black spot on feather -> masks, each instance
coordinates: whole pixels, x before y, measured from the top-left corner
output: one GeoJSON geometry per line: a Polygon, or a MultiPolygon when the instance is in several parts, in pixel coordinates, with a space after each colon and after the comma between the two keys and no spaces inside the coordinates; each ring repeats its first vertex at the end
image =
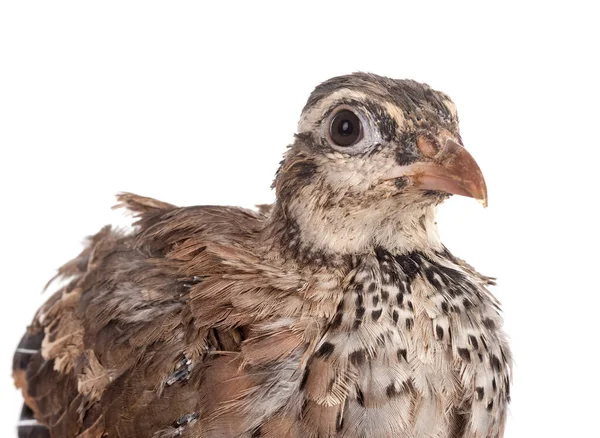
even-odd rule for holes
{"type": "Polygon", "coordinates": [[[364,396],[363,392],[360,387],[357,386],[356,389],[356,398],[358,403],[363,407],[364,407],[364,396]]]}
{"type": "Polygon", "coordinates": [[[349,354],[349,359],[352,364],[356,365],[360,365],[366,362],[366,354],[367,356],[366,350],[362,349],[353,352],[349,354]]]}
{"type": "Polygon", "coordinates": [[[477,387],[475,388],[476,394],[476,399],[478,400],[482,400],[484,396],[484,388],[482,387],[477,387]]]}
{"type": "Polygon", "coordinates": [[[489,318],[485,318],[483,321],[484,326],[489,329],[492,330],[496,329],[495,328],[495,324],[493,320],[489,318]]]}
{"type": "Polygon", "coordinates": [[[478,345],[479,345],[476,337],[472,335],[469,335],[468,337],[469,341],[474,348],[477,349],[478,349],[478,345]]]}
{"type": "Polygon", "coordinates": [[[355,306],[358,307],[362,307],[364,302],[364,301],[362,293],[357,293],[355,301],[355,306]]]}
{"type": "Polygon", "coordinates": [[[402,308],[403,308],[404,295],[403,292],[398,292],[396,296],[396,300],[399,307],[402,308]]]}
{"type": "Polygon", "coordinates": [[[399,360],[404,359],[404,361],[407,361],[407,350],[405,349],[399,349],[397,352],[398,361],[399,360]]]}
{"type": "Polygon", "coordinates": [[[438,325],[437,324],[435,329],[436,331],[436,336],[438,340],[443,340],[444,335],[444,331],[442,327],[438,325]]]}
{"type": "Polygon", "coordinates": [[[321,346],[317,352],[316,356],[321,357],[328,358],[332,354],[334,350],[334,346],[332,343],[328,342],[324,342],[321,346]]]}
{"type": "Polygon", "coordinates": [[[343,312],[342,312],[338,310],[331,324],[331,328],[338,328],[341,324],[343,320],[343,312]]]}
{"type": "Polygon", "coordinates": [[[499,371],[501,367],[501,363],[499,359],[496,355],[492,355],[490,359],[490,364],[491,362],[492,367],[495,371],[499,371]]]}
{"type": "Polygon", "coordinates": [[[358,319],[362,319],[366,311],[365,307],[358,307],[356,310],[356,318],[358,319]]]}
{"type": "Polygon", "coordinates": [[[457,351],[459,355],[464,361],[469,362],[471,361],[471,358],[469,350],[465,348],[457,348],[457,351]]]}
{"type": "Polygon", "coordinates": [[[395,385],[392,383],[386,387],[386,395],[388,398],[392,398],[398,395],[400,393],[398,392],[397,391],[395,385]]]}
{"type": "Polygon", "coordinates": [[[382,313],[383,309],[380,308],[380,309],[372,311],[372,317],[373,321],[377,321],[380,317],[382,313]]]}

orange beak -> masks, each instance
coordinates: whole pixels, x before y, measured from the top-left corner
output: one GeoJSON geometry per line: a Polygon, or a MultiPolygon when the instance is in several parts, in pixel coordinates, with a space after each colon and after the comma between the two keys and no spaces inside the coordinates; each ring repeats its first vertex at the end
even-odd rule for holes
{"type": "Polygon", "coordinates": [[[429,137],[422,137],[417,140],[417,144],[425,156],[431,157],[432,161],[419,162],[404,166],[398,166],[393,168],[385,175],[383,179],[394,179],[406,176],[412,183],[413,187],[423,190],[435,190],[475,198],[486,208],[488,201],[486,184],[482,173],[477,163],[468,151],[452,138],[447,138],[443,147],[438,152],[435,146],[436,142],[429,137]]]}

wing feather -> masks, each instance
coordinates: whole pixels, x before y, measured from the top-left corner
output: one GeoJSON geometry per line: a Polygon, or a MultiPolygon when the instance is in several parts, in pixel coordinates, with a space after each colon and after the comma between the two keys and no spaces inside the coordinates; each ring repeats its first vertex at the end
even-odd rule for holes
{"type": "Polygon", "coordinates": [[[304,280],[267,261],[255,252],[266,215],[232,207],[181,207],[124,192],[118,196],[118,207],[125,207],[136,216],[135,229],[129,234],[106,227],[90,238],[81,254],[60,268],[56,278],[70,280],[40,308],[14,357],[14,383],[22,389],[26,406],[40,424],[40,432],[58,436],[100,437],[105,435],[126,437],[149,436],[177,436],[224,428],[241,433],[256,426],[257,418],[239,421],[239,408],[250,405],[246,397],[269,377],[250,374],[242,365],[241,350],[246,338],[247,365],[259,367],[265,362],[281,360],[305,343],[305,327],[284,327],[275,335],[267,320],[274,315],[297,315],[303,307],[298,294],[304,280]]]}

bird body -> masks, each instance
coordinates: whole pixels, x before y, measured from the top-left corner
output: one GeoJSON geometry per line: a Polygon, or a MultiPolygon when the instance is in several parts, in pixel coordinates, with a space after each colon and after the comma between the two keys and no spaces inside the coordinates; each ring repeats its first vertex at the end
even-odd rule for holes
{"type": "Polygon", "coordinates": [[[87,437],[415,437],[502,437],[510,393],[510,354],[496,300],[487,289],[493,282],[450,253],[440,242],[435,222],[435,207],[452,192],[486,200],[485,185],[476,164],[460,144],[454,106],[446,96],[416,82],[392,80],[373,75],[357,74],[333,79],[317,87],[305,107],[294,144],[288,150],[275,179],[277,202],[256,212],[232,207],[180,207],[128,193],[119,196],[119,202],[138,217],[134,229],[127,233],[107,227],[91,238],[81,254],[58,271],[67,283],[39,309],[15,355],[14,377],[25,398],[25,414],[32,417],[20,427],[20,436],[87,437]]]}

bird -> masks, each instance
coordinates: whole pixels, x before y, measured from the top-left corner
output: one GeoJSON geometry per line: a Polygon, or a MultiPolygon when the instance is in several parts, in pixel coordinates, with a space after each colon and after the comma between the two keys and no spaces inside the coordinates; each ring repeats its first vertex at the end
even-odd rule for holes
{"type": "Polygon", "coordinates": [[[481,169],[460,138],[456,106],[446,94],[416,81],[393,79],[369,73],[354,73],[329,79],[316,87],[304,106],[292,144],[287,147],[274,179],[275,202],[252,209],[223,206],[179,206],[126,192],[119,194],[117,207],[127,209],[136,219],[129,230],[106,226],[87,240],[81,253],[58,269],[59,288],[38,310],[16,350],[13,363],[13,377],[25,400],[18,429],[19,437],[146,437],[243,438],[368,437],[503,438],[510,397],[512,358],[499,303],[490,290],[496,279],[481,274],[443,245],[436,225],[436,208],[452,195],[468,196],[487,206],[487,188],[481,169]]]}

